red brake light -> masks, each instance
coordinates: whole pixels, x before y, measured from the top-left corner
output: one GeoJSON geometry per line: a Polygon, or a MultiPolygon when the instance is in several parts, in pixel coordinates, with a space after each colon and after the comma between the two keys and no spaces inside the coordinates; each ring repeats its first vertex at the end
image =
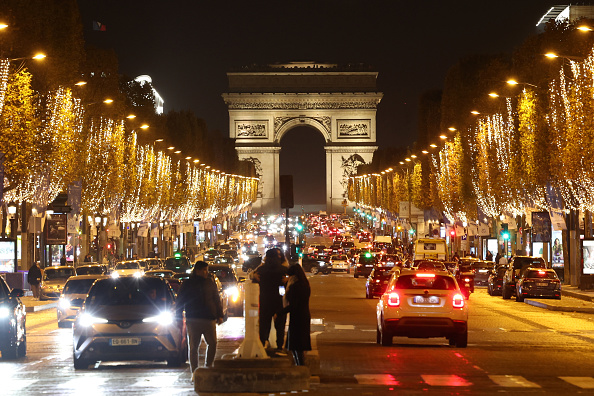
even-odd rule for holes
{"type": "Polygon", "coordinates": [[[464,281],[466,282],[470,282],[470,278],[465,278],[464,281]]]}
{"type": "Polygon", "coordinates": [[[420,273],[416,274],[416,277],[425,278],[434,278],[435,276],[435,274],[431,273],[420,273]]]}
{"type": "Polygon", "coordinates": [[[540,275],[544,275],[547,273],[545,271],[539,270],[538,273],[540,275]]]}
{"type": "Polygon", "coordinates": [[[394,292],[390,292],[392,293],[389,293],[387,302],[389,306],[396,307],[397,307],[400,305],[400,301],[398,293],[394,292]]]}
{"type": "Polygon", "coordinates": [[[463,295],[461,294],[455,294],[453,298],[453,307],[456,308],[462,308],[464,305],[464,301],[465,299],[463,295]]]}

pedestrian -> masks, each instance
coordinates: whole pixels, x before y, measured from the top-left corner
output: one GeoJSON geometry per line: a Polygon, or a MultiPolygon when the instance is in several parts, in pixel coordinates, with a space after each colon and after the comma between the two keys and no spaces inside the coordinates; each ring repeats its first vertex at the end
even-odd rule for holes
{"type": "MultiPolygon", "coordinates": [[[[260,285],[259,306],[259,334],[262,344],[265,345],[268,340],[273,319],[276,332],[276,350],[282,350],[284,342],[285,333],[286,313],[283,312],[283,301],[280,291],[286,282],[287,267],[284,264],[284,256],[279,248],[272,248],[266,251],[264,262],[257,267],[254,271],[254,280],[260,285]]],[[[270,349],[275,347],[269,343],[270,349]]]]}
{"type": "Polygon", "coordinates": [[[28,272],[27,277],[27,281],[31,286],[31,290],[35,299],[39,299],[40,295],[40,284],[42,276],[41,270],[37,264],[39,262],[34,262],[28,272]]]}
{"type": "Polygon", "coordinates": [[[491,252],[492,251],[488,251],[486,256],[486,260],[489,261],[493,262],[491,261],[493,261],[493,256],[491,252]]]}
{"type": "Polygon", "coordinates": [[[499,261],[501,257],[502,256],[500,252],[498,252],[495,257],[495,260],[494,260],[496,264],[499,264],[499,261]]]}
{"type": "Polygon", "coordinates": [[[206,343],[206,352],[205,367],[212,367],[216,352],[217,344],[216,325],[222,323],[224,319],[222,304],[215,281],[209,273],[207,263],[203,261],[197,261],[194,266],[190,277],[184,281],[179,291],[176,303],[179,317],[185,309],[188,341],[190,367],[192,374],[199,366],[199,347],[203,336],[206,343]]]}
{"type": "Polygon", "coordinates": [[[90,253],[87,253],[84,259],[84,262],[92,262],[92,255],[91,257],[90,253]]]}
{"type": "Polygon", "coordinates": [[[503,265],[507,265],[508,263],[508,261],[505,255],[501,255],[501,257],[499,259],[498,264],[503,265]]]}
{"type": "Polygon", "coordinates": [[[67,261],[65,255],[62,255],[60,259],[60,264],[61,266],[65,266],[67,263],[67,261]]]}
{"type": "Polygon", "coordinates": [[[300,264],[294,264],[289,267],[287,274],[289,277],[285,294],[283,298],[284,312],[289,314],[289,326],[286,344],[286,349],[292,351],[296,365],[305,365],[304,355],[304,351],[311,350],[310,324],[311,318],[309,307],[309,300],[311,292],[310,285],[303,269],[300,264]]]}

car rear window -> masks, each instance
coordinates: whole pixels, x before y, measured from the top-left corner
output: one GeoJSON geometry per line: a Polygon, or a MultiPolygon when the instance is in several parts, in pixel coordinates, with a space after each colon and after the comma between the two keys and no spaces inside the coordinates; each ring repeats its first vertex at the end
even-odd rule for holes
{"type": "Polygon", "coordinates": [[[63,268],[59,269],[53,268],[48,268],[44,270],[44,279],[47,280],[62,279],[66,279],[70,277],[75,275],[75,271],[74,268],[63,268]]]}
{"type": "Polygon", "coordinates": [[[420,289],[443,290],[456,290],[456,285],[454,279],[448,276],[435,275],[434,277],[421,277],[428,274],[421,274],[421,276],[417,275],[404,275],[399,277],[396,282],[395,287],[397,289],[420,289]]]}
{"type": "Polygon", "coordinates": [[[179,258],[171,257],[166,259],[164,266],[165,269],[176,271],[184,271],[192,267],[191,266],[191,265],[188,258],[184,256],[179,258]]]}
{"type": "Polygon", "coordinates": [[[166,282],[159,278],[145,277],[141,278],[127,277],[123,278],[98,280],[91,288],[86,301],[87,305],[94,306],[146,305],[154,305],[158,303],[167,303],[171,302],[171,295],[168,291],[166,282]]]}
{"type": "Polygon", "coordinates": [[[63,292],[65,294],[86,294],[96,279],[70,279],[65,285],[63,292]]]}
{"type": "Polygon", "coordinates": [[[99,266],[95,266],[93,267],[80,267],[76,269],[77,276],[78,275],[100,275],[104,273],[103,268],[99,266]]]}
{"type": "Polygon", "coordinates": [[[374,277],[378,277],[391,276],[391,274],[390,272],[392,268],[378,267],[374,269],[374,277]]]}
{"type": "Polygon", "coordinates": [[[127,269],[140,269],[140,264],[137,262],[123,262],[116,264],[115,268],[116,270],[127,269]]]}
{"type": "Polygon", "coordinates": [[[547,271],[543,271],[531,270],[526,272],[525,277],[526,278],[533,278],[552,279],[556,279],[557,277],[555,272],[547,271]]]}
{"type": "Polygon", "coordinates": [[[522,257],[518,257],[514,259],[514,269],[520,269],[527,266],[541,268],[546,268],[546,265],[543,258],[538,257],[534,258],[522,257]]]}

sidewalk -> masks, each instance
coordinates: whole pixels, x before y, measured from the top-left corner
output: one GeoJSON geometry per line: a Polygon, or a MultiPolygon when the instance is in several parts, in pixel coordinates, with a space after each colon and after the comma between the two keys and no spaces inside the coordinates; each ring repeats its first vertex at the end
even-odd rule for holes
{"type": "Polygon", "coordinates": [[[594,313],[594,290],[583,291],[578,288],[579,287],[562,285],[562,296],[561,300],[547,299],[536,299],[526,298],[524,303],[537,307],[554,311],[573,312],[590,313],[594,313]]]}
{"type": "Polygon", "coordinates": [[[57,304],[58,304],[57,300],[52,300],[42,301],[36,300],[32,295],[26,296],[20,298],[26,308],[26,312],[29,313],[37,312],[48,309],[57,308],[57,304]]]}

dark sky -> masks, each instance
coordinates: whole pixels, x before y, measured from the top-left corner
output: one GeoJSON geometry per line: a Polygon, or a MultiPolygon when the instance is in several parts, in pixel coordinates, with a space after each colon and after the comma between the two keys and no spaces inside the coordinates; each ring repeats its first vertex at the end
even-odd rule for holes
{"type": "MultiPolygon", "coordinates": [[[[165,100],[165,111],[190,109],[206,121],[210,130],[217,129],[228,135],[228,112],[220,95],[227,90],[226,71],[243,65],[293,61],[311,61],[337,63],[362,63],[373,66],[379,73],[377,89],[385,94],[377,113],[377,142],[380,147],[411,145],[416,139],[417,105],[421,94],[428,90],[442,87],[446,71],[462,57],[469,54],[510,52],[535,30],[536,23],[551,6],[564,3],[545,0],[499,0],[495,1],[441,0],[336,1],[332,0],[270,1],[144,0],[79,0],[87,42],[116,49],[120,63],[120,72],[132,77],[142,74],[150,75],[156,88],[165,100]],[[91,31],[93,20],[106,25],[106,32],[91,31]]],[[[283,152],[300,150],[297,146],[307,140],[305,148],[314,146],[323,155],[323,140],[307,132],[303,140],[292,131],[283,140],[283,152]],[[290,151],[285,147],[287,139],[292,139],[290,151]]],[[[322,168],[317,174],[323,187],[325,172],[322,168]]],[[[296,173],[297,169],[285,168],[281,167],[281,173],[296,173]]],[[[324,158],[317,162],[324,166],[324,158]]],[[[296,185],[295,190],[305,189],[296,185]]]]}

